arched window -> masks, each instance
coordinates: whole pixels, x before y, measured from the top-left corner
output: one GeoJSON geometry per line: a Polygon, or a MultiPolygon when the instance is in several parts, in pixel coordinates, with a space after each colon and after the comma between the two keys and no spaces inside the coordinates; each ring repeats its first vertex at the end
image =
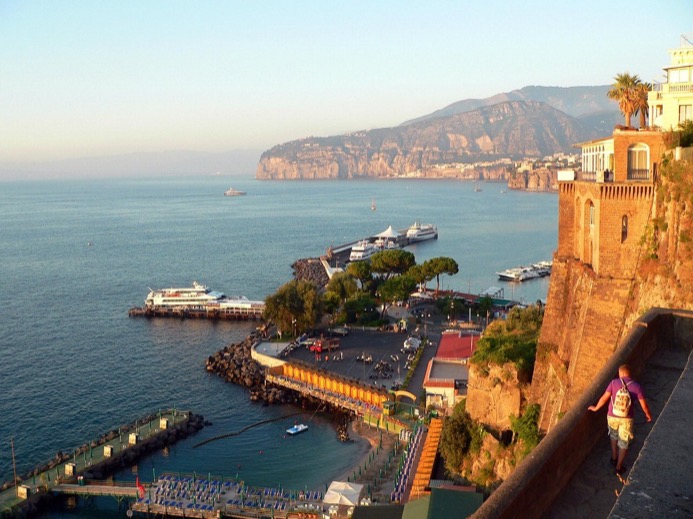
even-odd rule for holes
{"type": "Polygon", "coordinates": [[[594,227],[595,223],[595,207],[590,201],[589,206],[589,225],[594,227]]]}
{"type": "Polygon", "coordinates": [[[623,243],[626,241],[628,234],[628,219],[627,215],[622,216],[621,237],[621,243],[623,243]]]}
{"type": "Polygon", "coordinates": [[[649,180],[649,147],[645,144],[639,143],[629,146],[628,151],[627,180],[649,180]]]}

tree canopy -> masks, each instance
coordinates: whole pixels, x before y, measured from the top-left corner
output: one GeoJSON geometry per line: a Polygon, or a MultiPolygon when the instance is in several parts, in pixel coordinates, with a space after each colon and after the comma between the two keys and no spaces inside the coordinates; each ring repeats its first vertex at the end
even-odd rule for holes
{"type": "Polygon", "coordinates": [[[436,292],[438,292],[440,288],[440,275],[444,274],[451,275],[457,274],[459,271],[459,267],[457,263],[454,259],[447,257],[435,257],[437,258],[432,258],[424,262],[422,268],[427,275],[427,279],[436,279],[436,292]]]}
{"type": "Polygon", "coordinates": [[[280,330],[291,333],[295,330],[299,332],[314,327],[322,315],[322,300],[316,286],[312,282],[292,280],[279,288],[276,293],[265,299],[265,307],[264,318],[275,323],[280,330]]]}
{"type": "MultiPolygon", "coordinates": [[[[637,113],[641,104],[639,100],[642,96],[642,87],[639,85],[643,84],[638,75],[632,75],[626,72],[617,74],[611,89],[607,93],[608,98],[618,101],[620,111],[622,112],[625,118],[625,125],[631,127],[631,118],[633,114],[637,113]]],[[[647,103],[647,97],[645,93],[645,106],[647,103]]]]}
{"type": "Polygon", "coordinates": [[[370,259],[371,267],[372,272],[382,275],[386,280],[396,275],[406,273],[415,263],[415,256],[411,252],[400,249],[393,249],[391,250],[386,250],[375,253],[370,259]]]}

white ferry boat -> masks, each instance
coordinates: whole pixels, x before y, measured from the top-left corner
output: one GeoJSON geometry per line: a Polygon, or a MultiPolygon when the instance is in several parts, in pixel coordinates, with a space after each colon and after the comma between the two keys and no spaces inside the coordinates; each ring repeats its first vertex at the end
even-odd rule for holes
{"type": "Polygon", "coordinates": [[[246,195],[246,192],[238,190],[236,190],[231,187],[229,189],[224,192],[224,196],[241,196],[246,195]]]}
{"type": "Polygon", "coordinates": [[[381,249],[375,244],[366,240],[361,240],[356,244],[352,247],[351,252],[349,258],[350,261],[356,261],[365,260],[369,258],[381,249]]]}
{"type": "Polygon", "coordinates": [[[304,424],[297,424],[290,428],[285,431],[290,435],[295,435],[300,433],[303,432],[308,429],[308,426],[304,424]]]}
{"type": "Polygon", "coordinates": [[[422,224],[417,220],[413,225],[409,227],[406,233],[406,237],[410,243],[413,243],[430,239],[438,239],[438,234],[437,227],[431,224],[422,224]]]}
{"type": "Polygon", "coordinates": [[[495,273],[499,276],[499,280],[510,281],[520,281],[520,282],[540,277],[539,272],[535,268],[531,267],[523,266],[507,269],[503,271],[495,273]]]}
{"type": "Polygon", "coordinates": [[[221,292],[213,290],[194,281],[192,287],[156,289],[151,289],[145,300],[145,308],[152,310],[173,310],[204,311],[217,310],[221,312],[237,311],[253,313],[261,313],[264,309],[265,303],[261,301],[252,301],[243,296],[228,296],[221,292]]]}

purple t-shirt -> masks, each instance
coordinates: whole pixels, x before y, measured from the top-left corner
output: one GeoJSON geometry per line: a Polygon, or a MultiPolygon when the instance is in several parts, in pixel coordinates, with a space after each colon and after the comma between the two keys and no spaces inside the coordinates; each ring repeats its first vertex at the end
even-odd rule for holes
{"type": "MultiPolygon", "coordinates": [[[[644,393],[641,386],[630,378],[628,377],[623,377],[623,380],[626,384],[631,397],[631,403],[628,414],[628,418],[633,418],[635,401],[644,398],[644,393]]],[[[613,411],[613,401],[617,392],[622,386],[621,379],[617,378],[610,382],[606,390],[612,395],[609,400],[608,411],[608,416],[614,416],[613,411]]]]}

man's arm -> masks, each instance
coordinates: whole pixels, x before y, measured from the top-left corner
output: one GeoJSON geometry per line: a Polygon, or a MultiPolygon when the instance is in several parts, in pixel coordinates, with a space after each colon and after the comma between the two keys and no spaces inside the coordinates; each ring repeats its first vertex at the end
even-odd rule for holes
{"type": "Polygon", "coordinates": [[[589,408],[587,409],[594,412],[596,411],[603,407],[609,400],[611,396],[611,392],[607,390],[601,397],[596,405],[587,407],[589,408]]]}
{"type": "Polygon", "coordinates": [[[639,399],[639,402],[642,409],[646,416],[647,422],[651,422],[652,420],[651,412],[650,411],[647,402],[644,397],[639,399]]]}

